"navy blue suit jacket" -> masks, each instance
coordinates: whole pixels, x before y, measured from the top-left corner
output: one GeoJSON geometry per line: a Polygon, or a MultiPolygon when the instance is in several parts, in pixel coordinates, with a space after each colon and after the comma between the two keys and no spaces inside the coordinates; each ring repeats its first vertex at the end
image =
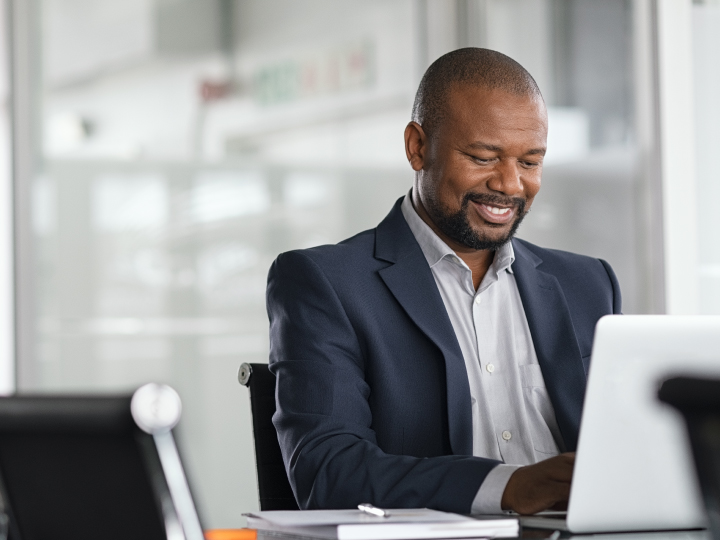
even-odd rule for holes
{"type": "MultiPolygon", "coordinates": [[[[269,271],[267,305],[270,321],[270,368],[277,376],[275,424],[290,482],[301,508],[349,508],[366,501],[381,507],[427,507],[467,514],[481,483],[497,461],[472,456],[471,394],[462,353],[428,264],[402,214],[399,201],[375,230],[365,231],[337,245],[281,253],[269,271]]],[[[514,273],[540,365],[567,450],[576,448],[589,359],[596,322],[604,315],[621,312],[620,290],[612,269],[603,261],[570,253],[545,249],[514,239],[514,273]]]]}

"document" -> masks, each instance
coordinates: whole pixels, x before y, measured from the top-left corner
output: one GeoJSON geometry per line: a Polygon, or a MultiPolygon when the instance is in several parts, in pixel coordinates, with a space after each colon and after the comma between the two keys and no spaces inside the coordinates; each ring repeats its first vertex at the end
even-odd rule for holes
{"type": "Polygon", "coordinates": [[[248,520],[248,527],[298,536],[336,540],[386,540],[474,538],[516,537],[519,533],[518,520],[513,518],[483,519],[426,509],[389,509],[387,517],[372,516],[358,510],[265,511],[247,514],[248,520]]]}

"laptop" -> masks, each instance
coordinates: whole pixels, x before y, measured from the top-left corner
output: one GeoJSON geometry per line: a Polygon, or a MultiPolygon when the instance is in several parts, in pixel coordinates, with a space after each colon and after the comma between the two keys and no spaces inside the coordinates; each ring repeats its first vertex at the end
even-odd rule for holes
{"type": "Polygon", "coordinates": [[[658,389],[665,380],[675,376],[703,376],[720,377],[720,316],[709,316],[616,315],[603,317],[597,324],[568,509],[566,514],[550,513],[521,517],[522,526],[563,530],[580,533],[698,529],[706,527],[706,519],[686,431],[680,413],[658,400],[658,389]]]}
{"type": "Polygon", "coordinates": [[[8,536],[10,540],[39,540],[49,538],[72,538],[76,540],[203,540],[203,532],[171,430],[180,419],[181,401],[174,389],[164,385],[149,384],[140,388],[131,396],[106,397],[20,396],[0,398],[0,539],[8,536]]]}

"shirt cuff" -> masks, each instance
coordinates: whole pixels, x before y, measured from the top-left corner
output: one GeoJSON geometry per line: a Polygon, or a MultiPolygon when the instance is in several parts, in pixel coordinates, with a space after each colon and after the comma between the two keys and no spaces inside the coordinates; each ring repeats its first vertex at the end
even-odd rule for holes
{"type": "Polygon", "coordinates": [[[507,512],[502,509],[501,502],[506,486],[512,474],[522,466],[517,465],[499,464],[488,473],[480,487],[471,507],[471,514],[502,514],[507,512]]]}

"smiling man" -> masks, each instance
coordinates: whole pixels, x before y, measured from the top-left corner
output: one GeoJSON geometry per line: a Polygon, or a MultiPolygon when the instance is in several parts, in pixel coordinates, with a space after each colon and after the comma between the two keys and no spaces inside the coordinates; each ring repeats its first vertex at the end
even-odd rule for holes
{"type": "Polygon", "coordinates": [[[336,245],[280,254],[270,270],[267,298],[271,338],[270,364],[277,377],[277,412],[274,419],[290,482],[301,508],[344,508],[367,502],[383,507],[426,507],[465,513],[535,512],[564,505],[568,499],[594,326],[601,316],[621,311],[618,283],[609,265],[601,260],[543,248],[513,238],[539,190],[547,135],[547,113],[540,91],[529,73],[512,59],[493,51],[468,47],[438,58],[423,76],[405,135],[406,156],[415,172],[414,187],[378,226],[336,245]]]}

